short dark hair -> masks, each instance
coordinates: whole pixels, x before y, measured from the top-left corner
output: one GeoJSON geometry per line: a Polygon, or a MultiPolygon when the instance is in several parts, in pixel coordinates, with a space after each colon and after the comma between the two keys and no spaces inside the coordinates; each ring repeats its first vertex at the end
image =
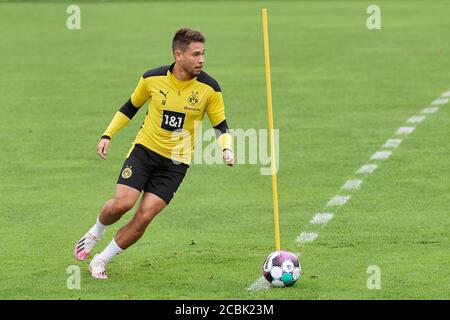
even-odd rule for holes
{"type": "Polygon", "coordinates": [[[193,30],[188,28],[180,28],[175,34],[173,38],[172,45],[172,50],[174,53],[176,49],[183,51],[188,47],[191,42],[200,42],[205,43],[205,37],[198,31],[193,30]]]}

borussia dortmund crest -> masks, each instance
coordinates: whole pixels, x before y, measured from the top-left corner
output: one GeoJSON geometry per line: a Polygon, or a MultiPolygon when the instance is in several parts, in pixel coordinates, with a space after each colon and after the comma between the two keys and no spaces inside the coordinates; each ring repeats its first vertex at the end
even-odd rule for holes
{"type": "Polygon", "coordinates": [[[194,107],[198,105],[199,101],[200,100],[198,96],[198,92],[196,92],[192,91],[192,95],[189,96],[188,101],[189,106],[194,107]]]}
{"type": "Polygon", "coordinates": [[[127,179],[132,176],[132,170],[130,165],[130,167],[126,166],[128,167],[124,168],[121,175],[123,179],[127,179]]]}

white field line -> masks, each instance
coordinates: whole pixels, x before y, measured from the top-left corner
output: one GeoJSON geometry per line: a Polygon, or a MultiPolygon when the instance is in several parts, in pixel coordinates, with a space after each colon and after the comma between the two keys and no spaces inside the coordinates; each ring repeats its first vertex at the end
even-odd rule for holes
{"type": "Polygon", "coordinates": [[[362,183],[362,180],[356,179],[352,180],[347,180],[341,188],[341,189],[352,190],[350,189],[355,189],[359,188],[362,183]]]}
{"type": "Polygon", "coordinates": [[[333,218],[333,214],[331,213],[316,213],[310,221],[311,224],[324,224],[326,223],[333,218]]]}
{"type": "Polygon", "coordinates": [[[407,135],[411,133],[415,130],[415,127],[406,126],[402,126],[404,127],[401,127],[397,130],[396,135],[407,135]]]}
{"type": "Polygon", "coordinates": [[[426,118],[426,116],[422,116],[424,115],[420,116],[414,116],[408,119],[407,122],[408,123],[419,123],[423,122],[426,118]]]}
{"type": "Polygon", "coordinates": [[[439,109],[439,107],[426,107],[428,108],[425,108],[420,112],[424,114],[429,114],[436,113],[439,109]]]}
{"type": "Polygon", "coordinates": [[[388,139],[383,146],[383,147],[388,148],[397,148],[400,144],[402,141],[402,139],[388,139]]]}
{"type": "Polygon", "coordinates": [[[356,174],[365,173],[371,173],[377,169],[378,165],[374,164],[366,164],[361,167],[355,172],[356,174]]]}
{"type": "Polygon", "coordinates": [[[376,153],[371,156],[370,160],[382,160],[387,159],[391,156],[392,152],[390,151],[377,151],[376,153]]]}
{"type": "Polygon", "coordinates": [[[313,242],[318,236],[318,233],[314,232],[303,232],[296,238],[296,242],[299,243],[313,242]]]}
{"type": "Polygon", "coordinates": [[[430,104],[433,106],[446,104],[448,103],[448,99],[446,98],[440,98],[435,100],[430,104]]]}
{"type": "Polygon", "coordinates": [[[338,195],[329,200],[329,201],[326,206],[328,207],[335,206],[341,206],[345,204],[350,198],[350,196],[346,195],[338,195]]]}
{"type": "Polygon", "coordinates": [[[246,290],[249,291],[256,291],[260,290],[269,289],[272,287],[271,283],[269,283],[263,276],[259,278],[249,286],[246,290]]]}
{"type": "MultiPolygon", "coordinates": [[[[448,103],[447,97],[450,97],[450,90],[442,94],[439,99],[437,99],[432,102],[430,107],[425,108],[420,112],[423,114],[430,114],[435,113],[440,109],[435,105],[442,105],[448,103]]],[[[334,217],[333,213],[328,212],[324,213],[316,213],[310,221],[310,224],[319,224],[324,226],[334,217]]],[[[347,203],[350,198],[348,195],[337,195],[328,201],[326,207],[336,207],[335,212],[341,207],[347,203]]],[[[311,231],[309,232],[302,232],[296,237],[295,241],[300,244],[304,244],[312,242],[317,239],[319,233],[311,231]]],[[[272,285],[267,282],[264,277],[260,277],[251,284],[247,289],[247,291],[253,291],[273,288],[272,285]]],[[[372,173],[378,168],[378,164],[368,164],[361,166],[354,174],[368,174],[372,173]]],[[[372,155],[371,160],[388,159],[392,153],[392,151],[379,151],[372,155]]],[[[363,180],[348,180],[340,189],[349,189],[358,188],[361,184],[363,180]]],[[[398,129],[395,135],[407,135],[411,133],[415,130],[415,126],[403,126],[398,129]]],[[[388,139],[383,146],[387,148],[395,148],[399,146],[403,139],[388,139]]],[[[426,116],[412,116],[407,121],[408,123],[417,125],[425,120],[426,116]]],[[[299,252],[296,256],[300,256],[299,252]]]]}

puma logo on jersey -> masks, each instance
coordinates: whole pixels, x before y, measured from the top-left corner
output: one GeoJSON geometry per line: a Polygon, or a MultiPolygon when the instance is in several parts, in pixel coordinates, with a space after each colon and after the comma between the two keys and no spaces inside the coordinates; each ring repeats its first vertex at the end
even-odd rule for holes
{"type": "Polygon", "coordinates": [[[160,92],[164,97],[166,99],[167,99],[167,95],[169,92],[169,91],[166,93],[164,93],[161,89],[160,92]]]}

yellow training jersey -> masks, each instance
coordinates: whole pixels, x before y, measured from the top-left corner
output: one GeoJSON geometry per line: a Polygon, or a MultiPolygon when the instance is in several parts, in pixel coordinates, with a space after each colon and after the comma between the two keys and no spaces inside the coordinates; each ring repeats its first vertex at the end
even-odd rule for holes
{"type": "MultiPolygon", "coordinates": [[[[200,123],[206,112],[213,126],[216,126],[225,120],[224,105],[221,90],[217,81],[202,71],[199,75],[191,80],[183,81],[176,79],[172,73],[173,65],[165,66],[150,70],[144,73],[131,96],[131,105],[138,109],[148,100],[148,110],[144,121],[132,145],[139,143],[163,156],[186,164],[190,163],[195,141],[194,132],[194,127],[200,123]]],[[[118,130],[110,125],[104,134],[110,137],[118,130]]]]}

